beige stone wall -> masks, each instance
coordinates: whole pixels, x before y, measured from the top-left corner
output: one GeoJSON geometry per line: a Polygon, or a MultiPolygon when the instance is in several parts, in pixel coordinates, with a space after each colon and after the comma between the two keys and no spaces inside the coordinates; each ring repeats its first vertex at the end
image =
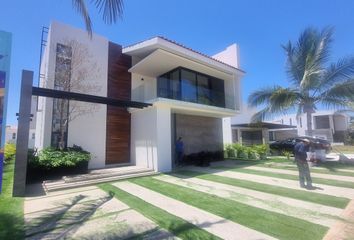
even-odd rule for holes
{"type": "Polygon", "coordinates": [[[197,116],[176,114],[176,120],[175,118],[176,128],[176,138],[181,137],[183,138],[185,154],[189,154],[204,151],[217,151],[223,149],[222,120],[218,118],[205,117],[197,116]]]}

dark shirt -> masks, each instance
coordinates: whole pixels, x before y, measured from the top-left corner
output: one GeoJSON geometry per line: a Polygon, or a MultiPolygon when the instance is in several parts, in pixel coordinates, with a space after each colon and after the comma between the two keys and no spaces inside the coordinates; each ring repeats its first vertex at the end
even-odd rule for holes
{"type": "Polygon", "coordinates": [[[176,141],[175,148],[176,146],[176,152],[182,152],[185,150],[183,149],[184,147],[183,141],[176,141]]]}
{"type": "Polygon", "coordinates": [[[305,144],[302,142],[300,142],[295,145],[294,150],[295,160],[297,160],[306,161],[307,157],[307,151],[308,153],[310,148],[309,144],[305,144]]]}

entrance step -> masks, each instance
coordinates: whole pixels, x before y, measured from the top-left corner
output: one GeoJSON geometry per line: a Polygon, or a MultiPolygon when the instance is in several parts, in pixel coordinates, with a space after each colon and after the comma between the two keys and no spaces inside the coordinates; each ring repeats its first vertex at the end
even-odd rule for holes
{"type": "Polygon", "coordinates": [[[89,173],[85,174],[66,176],[59,180],[52,180],[44,181],[42,185],[43,185],[43,189],[47,192],[57,191],[59,190],[79,187],[98,184],[101,183],[114,181],[131,178],[138,177],[154,175],[158,173],[153,170],[148,168],[144,168],[133,166],[128,166],[126,167],[122,167],[92,170],[89,173]]]}

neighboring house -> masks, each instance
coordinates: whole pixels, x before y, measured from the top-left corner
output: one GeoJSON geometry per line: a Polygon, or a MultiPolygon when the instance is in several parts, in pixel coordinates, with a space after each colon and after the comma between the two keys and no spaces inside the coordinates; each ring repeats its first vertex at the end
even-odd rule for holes
{"type": "Polygon", "coordinates": [[[185,154],[203,151],[213,151],[222,150],[224,143],[231,143],[231,124],[230,117],[238,113],[241,104],[240,89],[240,81],[244,73],[239,67],[238,49],[235,44],[212,57],[200,53],[163,37],[155,37],[124,48],[94,33],[91,40],[85,31],[55,22],[50,27],[41,67],[41,75],[40,86],[64,90],[60,80],[64,78],[71,82],[70,91],[119,99],[151,103],[152,106],[142,109],[126,109],[103,105],[90,106],[86,103],[71,102],[61,106],[59,101],[48,98],[39,97],[38,104],[35,146],[41,149],[45,147],[58,144],[59,137],[64,135],[67,146],[78,145],[91,153],[92,157],[88,168],[100,168],[130,164],[150,168],[162,172],[171,171],[173,164],[175,139],[182,137],[184,142],[185,154]],[[71,120],[71,115],[74,107],[89,110],[80,112],[71,120]],[[64,120],[69,123],[63,129],[58,117],[59,113],[64,115],[64,120]],[[75,64],[79,57],[81,51],[81,64],[75,64]],[[78,80],[80,84],[74,85],[78,80]]]}
{"type": "MultiPolygon", "coordinates": [[[[12,126],[8,125],[6,126],[5,137],[5,143],[16,144],[17,142],[17,126],[12,126]]],[[[29,140],[28,147],[32,149],[34,148],[35,138],[35,129],[33,129],[31,128],[29,132],[29,140]]]]}
{"type": "MultiPolygon", "coordinates": [[[[328,111],[321,110],[316,112],[312,114],[312,135],[315,137],[326,139],[332,142],[344,142],[345,135],[349,127],[350,120],[350,116],[344,112],[334,111],[336,110],[328,111]]],[[[290,114],[277,119],[273,121],[274,123],[289,124],[291,125],[295,123],[297,126],[297,135],[302,136],[308,135],[307,122],[307,118],[305,114],[302,114],[297,117],[296,114],[290,114]]],[[[275,140],[283,139],[292,135],[287,133],[285,134],[274,130],[275,140]]]]}
{"type": "Polygon", "coordinates": [[[257,112],[257,109],[248,107],[243,104],[240,114],[236,116],[231,119],[232,133],[232,142],[241,144],[245,145],[266,144],[269,142],[277,140],[274,135],[274,130],[281,135],[281,133],[286,132],[287,134],[292,133],[296,136],[296,126],[291,124],[287,125],[288,124],[265,122],[255,123],[251,123],[251,119],[253,115],[257,112]]]}

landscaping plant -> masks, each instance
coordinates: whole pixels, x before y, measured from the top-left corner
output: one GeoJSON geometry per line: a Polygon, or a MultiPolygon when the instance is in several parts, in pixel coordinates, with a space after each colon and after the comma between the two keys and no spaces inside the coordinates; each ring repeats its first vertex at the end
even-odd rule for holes
{"type": "Polygon", "coordinates": [[[8,161],[10,161],[14,159],[15,158],[16,150],[16,145],[14,144],[6,143],[5,145],[4,152],[5,162],[8,161]]]}

